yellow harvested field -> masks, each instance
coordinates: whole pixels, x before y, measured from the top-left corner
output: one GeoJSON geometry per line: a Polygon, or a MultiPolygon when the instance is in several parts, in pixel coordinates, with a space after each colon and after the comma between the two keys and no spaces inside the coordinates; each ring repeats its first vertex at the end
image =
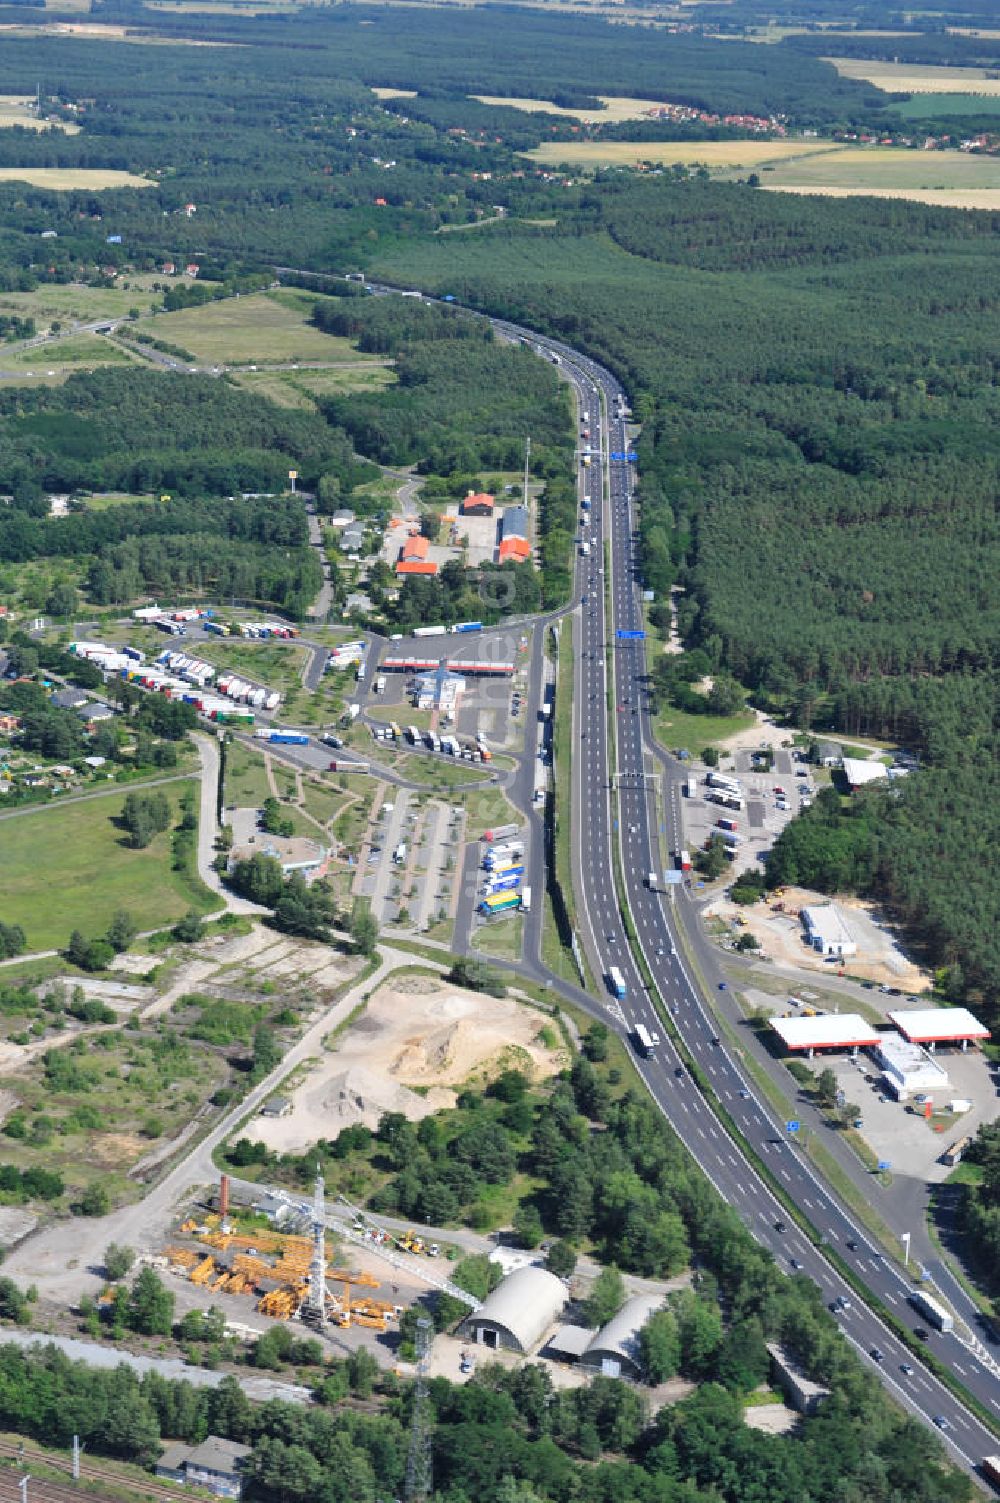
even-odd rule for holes
{"type": "Polygon", "coordinates": [[[829,57],[823,60],[832,64],[843,77],[866,81],[889,92],[978,94],[993,97],[1000,97],[1000,78],[988,75],[996,71],[981,68],[922,65],[875,60],[829,57]]]}
{"type": "Polygon", "coordinates": [[[586,123],[615,123],[648,117],[652,112],[663,107],[666,101],[601,95],[597,96],[606,107],[601,110],[583,110],[560,107],[548,100],[520,97],[473,95],[474,99],[483,104],[517,109],[531,113],[545,113],[586,123]]]}
{"type": "Polygon", "coordinates": [[[770,183],[764,185],[768,191],[807,195],[818,195],[838,198],[871,197],[908,200],[944,208],[989,210],[1000,213],[1000,189],[939,190],[898,188],[858,187],[787,186],[770,183]]]}
{"type": "Polygon", "coordinates": [[[35,101],[34,96],[0,96],[0,128],[17,126],[40,131],[55,127],[67,134],[78,134],[80,129],[79,125],[43,118],[39,119],[33,108],[35,101]]]}
{"type": "Polygon", "coordinates": [[[834,142],[777,140],[735,140],[731,141],[668,142],[626,142],[622,141],[556,142],[536,148],[525,155],[540,163],[585,168],[612,166],[630,166],[642,163],[703,165],[718,168],[736,168],[755,167],[768,163],[810,158],[841,149],[834,142]]]}
{"type": "Polygon", "coordinates": [[[372,87],[371,91],[378,99],[383,100],[399,98],[417,98],[417,93],[413,90],[409,90],[384,87],[372,87]]]}
{"type": "Polygon", "coordinates": [[[33,167],[25,168],[1,167],[0,172],[0,181],[18,181],[27,183],[32,186],[55,191],[65,191],[82,189],[91,191],[132,187],[141,188],[152,186],[152,180],[126,172],[108,169],[82,169],[33,167]]]}

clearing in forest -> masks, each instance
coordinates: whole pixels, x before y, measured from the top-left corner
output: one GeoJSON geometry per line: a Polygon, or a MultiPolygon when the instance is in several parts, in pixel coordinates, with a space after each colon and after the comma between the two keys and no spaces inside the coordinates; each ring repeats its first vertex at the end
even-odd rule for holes
{"type": "Polygon", "coordinates": [[[0,96],[0,128],[17,126],[40,131],[55,127],[70,135],[79,134],[80,127],[76,124],[42,118],[37,115],[34,108],[35,96],[0,96]]]}
{"type": "Polygon", "coordinates": [[[323,332],[308,322],[316,296],[294,297],[283,293],[234,297],[157,316],[155,327],[156,337],[186,349],[200,361],[224,363],[325,361],[342,362],[364,359],[349,341],[323,332]]]}
{"type": "Polygon", "coordinates": [[[646,118],[654,111],[664,108],[665,101],[614,96],[597,95],[605,107],[600,110],[559,107],[550,100],[519,97],[473,95],[472,98],[483,104],[517,109],[531,113],[544,113],[588,123],[601,123],[612,124],[630,120],[646,118]]]}
{"type": "Polygon", "coordinates": [[[60,167],[0,167],[0,181],[24,182],[32,186],[53,191],[72,191],[77,190],[94,191],[107,189],[144,188],[152,186],[152,180],[124,171],[109,169],[91,169],[60,167]]]}

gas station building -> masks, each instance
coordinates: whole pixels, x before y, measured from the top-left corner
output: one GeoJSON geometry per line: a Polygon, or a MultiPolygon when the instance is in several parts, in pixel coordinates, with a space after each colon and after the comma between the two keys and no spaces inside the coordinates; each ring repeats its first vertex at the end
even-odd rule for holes
{"type": "Polygon", "coordinates": [[[970,1043],[990,1038],[990,1030],[983,1025],[966,1008],[932,1008],[919,1010],[889,1012],[888,1019],[908,1042],[924,1046],[932,1052],[937,1044],[959,1045],[964,1052],[970,1043]]]}
{"type": "Polygon", "coordinates": [[[813,1016],[771,1018],[771,1025],[788,1050],[812,1057],[815,1051],[824,1049],[849,1050],[856,1055],[857,1049],[876,1047],[882,1036],[858,1014],[821,1014],[813,1016]]]}

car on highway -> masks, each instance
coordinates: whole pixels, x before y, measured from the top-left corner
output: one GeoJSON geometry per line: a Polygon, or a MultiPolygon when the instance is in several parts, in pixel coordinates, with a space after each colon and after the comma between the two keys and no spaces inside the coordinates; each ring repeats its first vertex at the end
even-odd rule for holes
{"type": "Polygon", "coordinates": [[[874,1361],[881,1363],[884,1359],[884,1353],[876,1345],[870,1349],[870,1355],[874,1361]]]}
{"type": "Polygon", "coordinates": [[[913,1376],[914,1372],[913,1366],[906,1362],[900,1363],[900,1370],[904,1375],[913,1376]]]}
{"type": "Polygon", "coordinates": [[[929,1337],[929,1333],[925,1327],[915,1327],[913,1334],[922,1341],[928,1341],[929,1337]]]}
{"type": "Polygon", "coordinates": [[[718,985],[718,991],[726,991],[728,988],[728,984],[725,982],[719,982],[718,985]]]}
{"type": "Polygon", "coordinates": [[[793,1270],[798,1271],[802,1269],[802,1265],[800,1261],[793,1257],[792,1256],[789,1260],[790,1265],[793,1270]]]}
{"type": "Polygon", "coordinates": [[[783,1220],[780,1219],[774,1222],[774,1229],[780,1233],[786,1232],[787,1227],[787,1223],[783,1220]]]}
{"type": "Polygon", "coordinates": [[[941,1431],[947,1431],[951,1429],[950,1421],[942,1414],[933,1415],[933,1422],[941,1431]]]}

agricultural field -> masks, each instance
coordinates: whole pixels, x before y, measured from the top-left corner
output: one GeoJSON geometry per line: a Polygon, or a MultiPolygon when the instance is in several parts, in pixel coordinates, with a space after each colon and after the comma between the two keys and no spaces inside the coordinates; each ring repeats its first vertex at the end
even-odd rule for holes
{"type": "Polygon", "coordinates": [[[611,124],[645,118],[665,104],[663,100],[636,99],[618,96],[597,95],[606,108],[597,111],[560,107],[549,100],[485,95],[473,95],[474,99],[481,104],[517,109],[530,113],[545,113],[586,123],[611,124]]]}
{"type": "Polygon", "coordinates": [[[35,103],[34,96],[12,96],[0,96],[0,128],[17,126],[40,131],[55,127],[70,135],[78,134],[81,127],[72,123],[39,118],[33,107],[35,103]]]}
{"type": "Polygon", "coordinates": [[[918,94],[893,106],[903,119],[924,121],[938,118],[948,120],[964,116],[982,117],[995,114],[1000,118],[1000,95],[993,96],[970,93],[936,93],[932,95],[918,94]]]}
{"type": "MultiPolygon", "coordinates": [[[[75,928],[91,939],[104,931],[116,911],[127,908],[140,930],[166,926],[194,907],[206,911],[219,906],[217,900],[199,883],[172,869],[170,829],[155,836],[146,849],[129,849],[124,832],[117,823],[127,790],[121,786],[106,795],[74,803],[49,804],[34,812],[2,820],[3,865],[0,869],[0,907],[6,922],[23,926],[29,951],[64,947],[75,928]]],[[[186,788],[197,792],[197,782],[178,781],[161,784],[173,808],[172,826],[177,824],[179,799],[186,788]]]]}
{"type": "Polygon", "coordinates": [[[844,77],[868,82],[889,92],[925,94],[970,94],[1000,98],[1000,78],[995,77],[995,71],[983,68],[923,65],[906,62],[898,63],[880,60],[827,57],[827,61],[844,77]]]}
{"type": "Polygon", "coordinates": [[[372,87],[371,92],[380,100],[384,100],[400,98],[417,98],[417,93],[413,90],[402,89],[387,87],[377,87],[372,87]]]}
{"type": "Polygon", "coordinates": [[[945,189],[830,187],[799,187],[764,184],[769,191],[834,198],[872,198],[905,200],[945,208],[991,211],[1000,210],[1000,188],[949,190],[945,189]]]}
{"type": "Polygon", "coordinates": [[[157,338],[186,348],[200,361],[219,363],[326,361],[350,362],[364,359],[348,340],[325,334],[308,321],[316,298],[312,294],[290,298],[284,294],[262,293],[208,304],[157,316],[153,328],[157,338]]]}
{"type": "Polygon", "coordinates": [[[152,180],[121,170],[51,167],[0,167],[0,181],[17,181],[53,191],[97,191],[105,189],[144,188],[152,186],[152,180]]]}
{"type": "Polygon", "coordinates": [[[851,190],[855,193],[887,193],[891,196],[910,197],[913,190],[936,195],[930,201],[939,202],[938,194],[997,192],[1000,188],[1000,158],[973,156],[958,152],[914,151],[875,147],[849,147],[793,162],[764,167],[766,187],[796,190],[851,190]]]}
{"type": "Polygon", "coordinates": [[[835,143],[818,141],[768,140],[701,141],[695,142],[597,140],[573,142],[553,142],[524,153],[533,160],[546,165],[561,165],[590,170],[611,166],[629,167],[644,161],[663,166],[679,164],[703,165],[712,169],[758,168],[765,163],[774,163],[795,159],[808,159],[838,149],[835,143]]]}

